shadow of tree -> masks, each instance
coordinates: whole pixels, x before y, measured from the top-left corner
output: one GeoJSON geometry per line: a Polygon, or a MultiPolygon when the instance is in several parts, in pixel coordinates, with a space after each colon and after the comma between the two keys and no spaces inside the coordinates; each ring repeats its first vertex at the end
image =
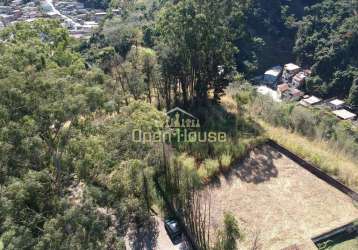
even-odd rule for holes
{"type": "MultiPolygon", "coordinates": [[[[223,174],[225,179],[228,183],[232,183],[236,178],[240,178],[243,182],[258,184],[267,181],[274,177],[278,177],[278,170],[274,164],[274,160],[283,157],[278,151],[271,147],[267,145],[263,145],[252,150],[247,157],[235,163],[231,170],[223,174]]],[[[220,176],[216,176],[210,181],[209,185],[212,187],[221,187],[221,181],[220,176]]]]}
{"type": "Polygon", "coordinates": [[[159,233],[157,222],[154,217],[151,217],[145,224],[140,227],[135,227],[137,228],[132,229],[128,235],[129,240],[131,243],[131,249],[136,250],[141,250],[145,249],[149,250],[156,249],[157,241],[157,240],[159,233]]]}
{"type": "Polygon", "coordinates": [[[264,145],[260,147],[253,149],[250,153],[250,157],[248,157],[235,166],[231,172],[234,174],[244,182],[258,184],[269,180],[273,177],[278,177],[278,171],[274,163],[274,159],[282,158],[282,155],[270,146],[264,145]]]}

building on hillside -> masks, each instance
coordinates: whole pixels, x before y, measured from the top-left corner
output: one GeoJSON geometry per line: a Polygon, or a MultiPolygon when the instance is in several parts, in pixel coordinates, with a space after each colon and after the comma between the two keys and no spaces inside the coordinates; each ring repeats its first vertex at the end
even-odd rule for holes
{"type": "Polygon", "coordinates": [[[15,19],[14,15],[10,14],[12,15],[4,14],[0,14],[0,21],[2,21],[5,25],[10,23],[15,20],[15,19]]]}
{"type": "Polygon", "coordinates": [[[93,21],[86,21],[82,24],[84,25],[79,26],[78,29],[82,30],[84,32],[89,32],[94,31],[92,30],[98,28],[98,26],[99,26],[97,22],[93,21]]]}
{"type": "Polygon", "coordinates": [[[13,13],[14,17],[17,19],[21,17],[22,15],[22,11],[20,10],[14,10],[13,13]]]}
{"type": "Polygon", "coordinates": [[[311,106],[318,104],[322,101],[320,98],[314,96],[310,96],[312,97],[305,98],[301,100],[299,104],[300,104],[306,107],[311,106]]]}
{"type": "Polygon", "coordinates": [[[3,14],[10,14],[11,12],[11,7],[9,6],[0,6],[0,13],[3,14]]]}
{"type": "Polygon", "coordinates": [[[95,13],[95,20],[98,22],[102,21],[106,16],[108,14],[105,12],[99,12],[95,13]]]}
{"type": "Polygon", "coordinates": [[[290,81],[292,80],[293,76],[297,74],[302,69],[299,66],[292,63],[287,63],[289,64],[284,65],[283,75],[282,76],[284,80],[289,82],[290,81]]]}
{"type": "Polygon", "coordinates": [[[264,75],[263,80],[264,84],[266,84],[273,87],[276,86],[277,83],[280,76],[282,72],[282,67],[280,66],[275,66],[265,72],[264,75]]]}
{"type": "Polygon", "coordinates": [[[301,71],[292,78],[291,86],[297,88],[298,88],[303,85],[307,76],[304,71],[301,71]]]}
{"type": "Polygon", "coordinates": [[[303,92],[298,89],[294,88],[291,88],[288,93],[288,98],[292,101],[297,101],[301,99],[304,94],[303,92]]]}
{"type": "Polygon", "coordinates": [[[340,109],[344,106],[345,102],[341,100],[337,99],[335,99],[331,101],[327,104],[333,109],[336,110],[340,109]]]}
{"type": "Polygon", "coordinates": [[[121,9],[113,9],[111,10],[114,15],[119,15],[121,13],[121,9]]]}
{"type": "Polygon", "coordinates": [[[343,120],[353,120],[358,116],[355,114],[350,112],[350,111],[344,109],[341,109],[333,111],[333,115],[334,114],[339,118],[343,120]]]}
{"type": "Polygon", "coordinates": [[[289,89],[289,85],[286,83],[278,85],[277,86],[277,92],[279,97],[282,98],[285,92],[287,92],[289,89]]]}

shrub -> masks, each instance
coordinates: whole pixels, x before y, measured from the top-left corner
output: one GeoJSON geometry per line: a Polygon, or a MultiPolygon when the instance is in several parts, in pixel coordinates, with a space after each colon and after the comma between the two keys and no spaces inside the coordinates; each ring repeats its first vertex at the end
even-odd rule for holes
{"type": "Polygon", "coordinates": [[[204,143],[196,142],[197,143],[193,143],[189,144],[189,150],[190,154],[194,156],[195,158],[199,160],[203,160],[208,157],[209,148],[208,144],[204,143]]]}
{"type": "Polygon", "coordinates": [[[204,165],[207,171],[209,177],[212,177],[216,175],[219,171],[219,167],[220,165],[218,160],[216,159],[208,159],[204,161],[204,165]]]}
{"type": "Polygon", "coordinates": [[[197,173],[202,182],[206,183],[209,179],[208,171],[207,170],[203,164],[201,165],[200,166],[197,172],[197,173]]]}
{"type": "Polygon", "coordinates": [[[314,114],[307,109],[302,107],[296,107],[293,111],[291,117],[291,124],[293,124],[295,131],[298,132],[303,135],[310,137],[314,137],[315,135],[315,129],[317,125],[317,119],[316,119],[314,114]]]}
{"type": "Polygon", "coordinates": [[[220,160],[220,164],[223,171],[224,171],[228,170],[231,164],[232,160],[232,158],[231,154],[227,153],[225,153],[221,155],[220,160]]]}
{"type": "Polygon", "coordinates": [[[178,160],[178,162],[181,166],[187,170],[191,170],[195,168],[195,160],[194,158],[187,155],[187,154],[184,153],[180,155],[177,160],[178,160]]]}
{"type": "Polygon", "coordinates": [[[233,147],[232,148],[233,158],[235,159],[239,159],[245,154],[246,150],[246,148],[244,144],[243,143],[239,143],[233,147]]]}

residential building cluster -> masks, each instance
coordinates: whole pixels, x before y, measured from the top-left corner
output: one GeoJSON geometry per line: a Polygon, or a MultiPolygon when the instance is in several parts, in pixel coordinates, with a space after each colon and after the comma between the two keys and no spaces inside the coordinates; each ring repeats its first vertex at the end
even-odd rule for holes
{"type": "MultiPolygon", "coordinates": [[[[93,31],[98,27],[100,22],[105,18],[107,14],[104,10],[98,9],[93,9],[85,8],[84,4],[73,0],[54,1],[50,0],[37,0],[26,3],[22,0],[15,0],[6,5],[0,5],[0,29],[19,21],[25,21],[30,22],[39,18],[52,18],[61,20],[62,25],[68,29],[71,36],[78,38],[88,38],[93,31]]],[[[120,10],[112,10],[112,14],[119,14],[120,10]]]]}
{"type": "Polygon", "coordinates": [[[0,3],[0,29],[1,29],[13,23],[21,21],[31,21],[36,19],[37,18],[43,17],[43,15],[35,2],[31,2],[25,3],[24,4],[22,0],[15,0],[11,2],[10,1],[9,5],[3,5],[3,3],[0,3]]]}
{"type": "Polygon", "coordinates": [[[324,100],[312,95],[312,96],[306,94],[301,90],[307,77],[311,76],[311,71],[308,69],[303,69],[299,66],[293,63],[289,63],[283,66],[275,66],[269,69],[262,75],[251,80],[262,86],[258,87],[258,92],[269,95],[276,101],[297,101],[299,105],[306,107],[314,106],[323,108],[325,107],[331,109],[332,114],[343,120],[356,120],[357,116],[343,100],[335,98],[324,100]]]}

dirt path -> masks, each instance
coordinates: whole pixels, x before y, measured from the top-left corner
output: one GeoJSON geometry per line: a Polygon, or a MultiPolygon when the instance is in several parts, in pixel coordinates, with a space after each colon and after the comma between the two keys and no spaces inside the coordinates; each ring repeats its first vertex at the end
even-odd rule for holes
{"type": "Polygon", "coordinates": [[[148,228],[141,230],[143,231],[135,235],[130,233],[125,239],[126,249],[143,250],[186,250],[185,244],[181,243],[174,245],[168,235],[165,229],[163,219],[158,216],[153,216],[153,222],[150,231],[148,228]]]}

